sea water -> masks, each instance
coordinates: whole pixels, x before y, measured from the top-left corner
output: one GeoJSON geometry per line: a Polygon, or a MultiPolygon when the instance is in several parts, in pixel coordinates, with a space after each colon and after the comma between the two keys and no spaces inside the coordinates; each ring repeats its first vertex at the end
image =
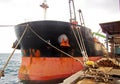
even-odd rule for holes
{"type": "MultiPolygon", "coordinates": [[[[18,76],[18,70],[20,66],[21,62],[21,54],[20,53],[17,53],[13,54],[13,55],[8,64],[6,68],[5,69],[5,73],[4,74],[5,76],[0,79],[0,84],[23,84],[19,81],[18,76]]],[[[10,55],[10,53],[0,53],[0,69],[2,69],[5,64],[7,60],[10,55]]]]}

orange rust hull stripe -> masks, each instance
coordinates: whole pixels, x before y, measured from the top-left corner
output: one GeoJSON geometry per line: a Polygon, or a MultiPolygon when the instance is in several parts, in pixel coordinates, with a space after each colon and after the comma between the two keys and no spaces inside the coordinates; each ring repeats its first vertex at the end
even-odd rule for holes
{"type": "MultiPolygon", "coordinates": [[[[82,69],[83,69],[83,66],[77,61],[71,58],[67,57],[62,57],[56,58],[58,57],[54,58],[56,57],[31,57],[33,58],[29,57],[22,57],[22,62],[21,66],[19,70],[19,79],[22,80],[51,80],[61,78],[65,78],[77,72],[82,69]]],[[[89,57],[90,60],[95,61],[96,61],[102,57],[99,56],[97,57],[89,57]]],[[[81,60],[83,60],[83,58],[81,57],[77,57],[81,60]]]]}

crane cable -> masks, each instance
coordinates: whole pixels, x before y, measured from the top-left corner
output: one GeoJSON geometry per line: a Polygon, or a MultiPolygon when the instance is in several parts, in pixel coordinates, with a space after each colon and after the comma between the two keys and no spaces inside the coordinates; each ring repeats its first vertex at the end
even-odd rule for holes
{"type": "Polygon", "coordinates": [[[14,49],[8,58],[5,64],[2,69],[1,71],[0,69],[0,79],[3,75],[4,77],[4,71],[8,64],[14,53],[21,41],[26,32],[28,28],[28,24],[27,24],[25,29],[22,34],[19,40],[18,41],[18,42],[15,47],[14,49]]]}

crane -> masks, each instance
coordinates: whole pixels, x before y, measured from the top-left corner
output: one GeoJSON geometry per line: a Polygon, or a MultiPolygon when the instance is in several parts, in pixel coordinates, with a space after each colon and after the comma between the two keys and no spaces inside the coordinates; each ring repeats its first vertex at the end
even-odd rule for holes
{"type": "MultiPolygon", "coordinates": [[[[83,57],[84,64],[86,65],[86,63],[89,64],[93,64],[94,63],[88,60],[88,56],[84,42],[84,41],[81,31],[80,26],[78,26],[78,22],[77,22],[75,9],[74,0],[69,0],[69,5],[70,17],[70,21],[72,30],[77,43],[81,53],[83,57]],[[76,31],[77,31],[77,32],[76,33],[76,31]],[[88,63],[88,62],[89,62],[90,63],[88,63]]],[[[82,27],[84,27],[85,26],[83,16],[81,10],[79,10],[80,22],[82,27]]]]}

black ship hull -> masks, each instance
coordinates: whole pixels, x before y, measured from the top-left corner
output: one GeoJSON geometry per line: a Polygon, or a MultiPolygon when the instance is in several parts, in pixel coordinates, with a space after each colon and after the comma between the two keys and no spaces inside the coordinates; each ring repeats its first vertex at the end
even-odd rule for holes
{"type": "MultiPolygon", "coordinates": [[[[20,39],[21,36],[23,32],[26,27],[27,23],[31,29],[32,28],[40,37],[41,37],[45,40],[47,41],[54,46],[60,49],[62,49],[61,45],[60,47],[59,37],[62,35],[66,35],[69,40],[70,47],[68,48],[63,49],[63,51],[65,51],[67,53],[71,54],[71,51],[73,56],[81,56],[81,53],[76,41],[76,40],[72,31],[71,24],[67,22],[55,21],[34,21],[36,22],[31,22],[20,24],[16,26],[15,25],[15,30],[17,38],[20,39]]],[[[21,49],[24,56],[25,53],[25,56],[30,56],[30,54],[32,51],[33,48],[35,50],[33,51],[39,50],[42,57],[43,56],[49,56],[47,57],[52,56],[59,57],[61,53],[55,49],[50,46],[46,43],[40,39],[28,28],[28,29],[19,45],[21,49]],[[26,53],[23,52],[25,50],[26,53]]],[[[92,56],[103,55],[102,49],[100,50],[96,50],[95,46],[95,42],[93,37],[92,34],[91,30],[85,27],[80,26],[80,30],[82,34],[85,45],[87,52],[88,56],[92,56]]]]}

